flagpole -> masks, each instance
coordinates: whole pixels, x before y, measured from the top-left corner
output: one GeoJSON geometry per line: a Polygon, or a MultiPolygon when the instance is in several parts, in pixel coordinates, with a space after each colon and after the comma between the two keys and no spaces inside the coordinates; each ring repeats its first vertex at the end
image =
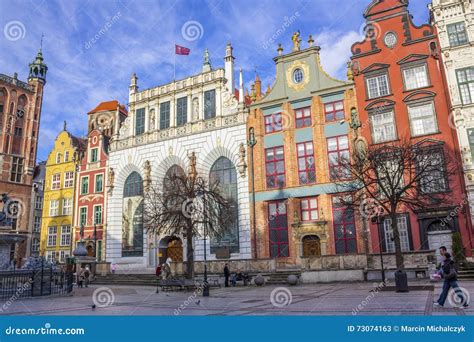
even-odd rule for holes
{"type": "Polygon", "coordinates": [[[175,81],[176,77],[175,78],[176,72],[176,42],[174,45],[174,68],[173,81],[175,81]]]}

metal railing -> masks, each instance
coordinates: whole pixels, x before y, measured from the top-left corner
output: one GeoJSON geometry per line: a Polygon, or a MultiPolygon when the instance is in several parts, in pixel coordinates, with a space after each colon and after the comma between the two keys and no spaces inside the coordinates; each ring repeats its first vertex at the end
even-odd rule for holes
{"type": "Polygon", "coordinates": [[[0,271],[0,299],[20,298],[40,296],[60,294],[66,294],[71,292],[73,287],[73,276],[72,272],[67,272],[49,267],[36,270],[0,271]]]}

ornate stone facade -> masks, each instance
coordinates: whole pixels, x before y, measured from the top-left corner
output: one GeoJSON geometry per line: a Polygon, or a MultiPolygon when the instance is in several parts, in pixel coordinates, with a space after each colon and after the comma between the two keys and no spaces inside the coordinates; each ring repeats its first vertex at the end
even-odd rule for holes
{"type": "Polygon", "coordinates": [[[432,23],[436,28],[438,33],[442,59],[451,101],[450,123],[457,131],[465,175],[465,183],[471,208],[471,219],[474,223],[474,2],[467,0],[434,0],[430,6],[432,23]]]}
{"type": "MultiPolygon", "coordinates": [[[[225,68],[211,69],[206,55],[202,73],[143,91],[138,91],[138,79],[136,75],[132,75],[129,97],[129,115],[120,128],[119,134],[112,138],[110,157],[108,167],[114,170],[114,184],[109,184],[107,246],[107,261],[117,264],[119,271],[124,269],[139,272],[163,263],[168,255],[178,263],[187,261],[185,239],[181,236],[168,236],[148,235],[140,225],[140,219],[135,209],[135,214],[124,213],[124,209],[152,185],[161,184],[167,172],[172,168],[179,168],[185,172],[192,168],[200,176],[208,178],[217,161],[227,160],[236,176],[235,184],[238,201],[238,232],[230,247],[230,259],[246,259],[251,256],[249,226],[248,181],[245,173],[238,172],[242,167],[242,146],[246,146],[246,126],[247,110],[243,99],[239,102],[239,93],[243,93],[243,85],[241,81],[239,92],[234,87],[234,73],[232,47],[228,43],[225,59],[225,68]],[[131,193],[129,185],[134,179],[141,181],[143,186],[141,191],[131,193]],[[133,241],[123,241],[131,234],[142,234],[133,241]]],[[[203,239],[195,239],[195,260],[202,260],[204,255],[203,239]]],[[[207,260],[215,260],[220,257],[211,243],[207,240],[207,260]]]]}

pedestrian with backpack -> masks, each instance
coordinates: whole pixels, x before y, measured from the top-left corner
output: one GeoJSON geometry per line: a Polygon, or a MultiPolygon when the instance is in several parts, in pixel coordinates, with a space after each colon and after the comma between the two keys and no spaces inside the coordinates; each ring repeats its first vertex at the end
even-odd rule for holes
{"type": "Polygon", "coordinates": [[[457,280],[457,273],[454,261],[452,259],[450,254],[447,252],[443,254],[444,260],[441,267],[442,269],[442,275],[444,279],[443,288],[439,298],[434,304],[443,307],[448,296],[450,288],[453,288],[459,299],[461,304],[461,308],[466,308],[468,305],[467,300],[464,296],[462,291],[459,287],[457,280]]]}

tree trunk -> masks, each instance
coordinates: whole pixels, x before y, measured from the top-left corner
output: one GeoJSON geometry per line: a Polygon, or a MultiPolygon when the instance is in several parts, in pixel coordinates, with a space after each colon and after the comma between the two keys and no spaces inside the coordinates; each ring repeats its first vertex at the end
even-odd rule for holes
{"type": "Polygon", "coordinates": [[[397,216],[396,209],[392,208],[390,215],[391,221],[391,229],[392,227],[394,241],[396,258],[396,265],[397,269],[401,271],[402,270],[404,269],[404,259],[401,248],[400,236],[397,223],[397,216]]]}
{"type": "Polygon", "coordinates": [[[194,259],[193,238],[193,230],[192,223],[188,221],[188,226],[186,230],[187,250],[187,255],[186,274],[186,278],[189,279],[194,279],[194,259]]]}

